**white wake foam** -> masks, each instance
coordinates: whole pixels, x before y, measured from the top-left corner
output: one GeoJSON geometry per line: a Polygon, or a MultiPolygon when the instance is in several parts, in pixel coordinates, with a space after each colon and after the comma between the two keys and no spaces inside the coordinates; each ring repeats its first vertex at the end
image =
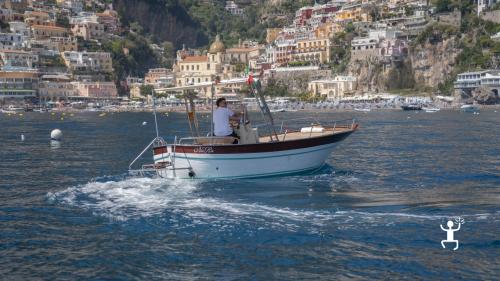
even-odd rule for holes
{"type": "MultiPolygon", "coordinates": [[[[133,178],[120,181],[92,182],[46,195],[50,201],[74,206],[88,210],[98,216],[103,216],[118,220],[125,220],[145,217],[158,216],[162,219],[166,217],[171,222],[190,225],[207,224],[217,225],[223,227],[234,227],[243,223],[255,225],[266,228],[277,228],[289,230],[295,230],[299,228],[315,229],[337,225],[344,227],[372,227],[376,225],[385,225],[407,221],[440,220],[448,217],[443,215],[426,215],[396,212],[366,212],[351,210],[309,210],[274,207],[258,203],[236,202],[228,202],[218,198],[202,196],[197,191],[203,186],[203,182],[187,180],[171,180],[144,178],[133,178]]],[[[486,213],[482,214],[461,215],[467,221],[477,221],[499,217],[500,213],[486,213]]]]}
{"type": "Polygon", "coordinates": [[[190,197],[192,192],[196,189],[196,182],[192,181],[184,181],[178,180],[166,181],[162,179],[142,178],[132,178],[121,181],[92,182],[79,186],[68,188],[62,191],[48,194],[49,200],[62,202],[69,205],[81,207],[102,215],[111,217],[115,219],[122,220],[132,217],[140,216],[145,217],[159,214],[171,206],[190,197]]]}

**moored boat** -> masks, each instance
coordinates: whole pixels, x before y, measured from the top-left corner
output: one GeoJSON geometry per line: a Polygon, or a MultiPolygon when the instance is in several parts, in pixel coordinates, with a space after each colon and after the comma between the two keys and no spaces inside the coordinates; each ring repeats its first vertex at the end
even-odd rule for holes
{"type": "Polygon", "coordinates": [[[269,111],[272,113],[284,112],[288,111],[284,108],[279,108],[275,109],[269,111]]]}
{"type": "Polygon", "coordinates": [[[461,111],[466,112],[471,112],[476,113],[474,112],[479,112],[479,108],[476,106],[472,104],[465,104],[460,107],[460,109],[461,111]]]}
{"type": "Polygon", "coordinates": [[[418,104],[405,104],[400,107],[404,110],[422,110],[422,105],[418,104]]]}
{"type": "Polygon", "coordinates": [[[433,113],[437,112],[441,110],[440,108],[432,107],[424,107],[426,108],[422,108],[425,112],[429,113],[433,113]]]}
{"type": "Polygon", "coordinates": [[[369,108],[354,108],[355,111],[362,112],[369,112],[372,110],[369,108]]]}
{"type": "Polygon", "coordinates": [[[1,112],[8,114],[14,114],[18,113],[26,111],[25,110],[25,109],[21,107],[17,107],[13,105],[9,105],[6,109],[2,109],[1,112]]]}

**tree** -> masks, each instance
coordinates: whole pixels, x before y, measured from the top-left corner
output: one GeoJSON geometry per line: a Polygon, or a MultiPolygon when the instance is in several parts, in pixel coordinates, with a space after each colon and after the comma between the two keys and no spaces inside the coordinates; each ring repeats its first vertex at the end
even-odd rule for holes
{"type": "Polygon", "coordinates": [[[0,30],[8,29],[10,26],[8,23],[1,20],[0,21],[0,30]]]}
{"type": "Polygon", "coordinates": [[[136,33],[141,34],[143,33],[143,27],[137,22],[134,22],[130,23],[130,30],[136,33]]]}
{"type": "Polygon", "coordinates": [[[434,4],[436,7],[436,13],[447,12],[451,11],[451,1],[449,0],[436,0],[434,3],[434,4]]]}
{"type": "Polygon", "coordinates": [[[268,81],[267,87],[265,88],[264,93],[265,96],[276,97],[287,96],[288,91],[288,87],[280,81],[278,81],[274,78],[270,78],[268,81]]]}
{"type": "Polygon", "coordinates": [[[355,27],[353,23],[351,22],[350,22],[346,25],[345,30],[348,33],[354,33],[355,31],[355,27]]]}
{"type": "Polygon", "coordinates": [[[175,56],[175,48],[173,43],[169,41],[164,41],[162,45],[164,53],[162,54],[167,58],[171,58],[175,56]]]}
{"type": "Polygon", "coordinates": [[[62,14],[58,13],[56,16],[56,25],[61,27],[68,28],[71,26],[69,21],[68,17],[62,14]]]}
{"type": "Polygon", "coordinates": [[[149,95],[151,95],[153,90],[154,90],[154,87],[151,85],[141,85],[140,88],[140,95],[146,97],[149,95]]]}

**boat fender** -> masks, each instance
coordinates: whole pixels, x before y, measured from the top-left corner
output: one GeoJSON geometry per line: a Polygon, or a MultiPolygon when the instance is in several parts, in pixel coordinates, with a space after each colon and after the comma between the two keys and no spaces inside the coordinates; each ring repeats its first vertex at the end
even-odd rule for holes
{"type": "Polygon", "coordinates": [[[188,172],[188,176],[191,178],[194,178],[196,174],[195,173],[193,170],[191,170],[188,172]]]}

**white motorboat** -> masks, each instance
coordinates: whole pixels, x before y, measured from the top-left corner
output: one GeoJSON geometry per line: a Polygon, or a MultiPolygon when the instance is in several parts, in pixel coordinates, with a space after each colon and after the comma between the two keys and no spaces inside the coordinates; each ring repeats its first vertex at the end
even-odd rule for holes
{"type": "Polygon", "coordinates": [[[270,110],[271,113],[286,112],[286,109],[282,108],[276,108],[278,109],[274,109],[270,110]]]}
{"type": "Polygon", "coordinates": [[[428,113],[433,113],[437,112],[441,110],[440,108],[431,107],[427,107],[422,109],[424,110],[424,111],[428,113]]]}
{"type": "Polygon", "coordinates": [[[354,108],[355,111],[362,112],[369,112],[372,110],[369,108],[354,108]]]}
{"type": "Polygon", "coordinates": [[[15,114],[20,112],[24,112],[25,110],[25,109],[21,107],[17,107],[13,105],[9,105],[6,109],[1,109],[1,112],[8,114],[15,114]]]}
{"type": "MultiPolygon", "coordinates": [[[[260,93],[260,83],[251,88],[259,103],[260,108],[267,122],[268,133],[260,135],[258,131],[264,127],[253,128],[247,119],[236,131],[239,136],[236,145],[234,137],[201,136],[196,133],[190,137],[174,138],[174,143],[168,143],[162,138],[158,136],[139,154],[129,166],[129,170],[131,174],[153,173],[164,178],[183,178],[206,179],[231,178],[247,178],[286,175],[318,169],[323,165],[337,144],[357,130],[358,125],[353,119],[323,124],[317,123],[302,127],[298,121],[289,120],[296,128],[282,126],[280,132],[275,129],[272,116],[263,97],[260,93]],[[152,146],[154,164],[147,164],[136,170],[132,169],[133,164],[152,146]]],[[[191,132],[197,132],[198,128],[194,106],[187,111],[191,132]]]]}
{"type": "Polygon", "coordinates": [[[460,109],[461,111],[466,112],[472,112],[474,113],[479,112],[479,108],[476,106],[472,104],[465,104],[460,107],[460,109]]]}

